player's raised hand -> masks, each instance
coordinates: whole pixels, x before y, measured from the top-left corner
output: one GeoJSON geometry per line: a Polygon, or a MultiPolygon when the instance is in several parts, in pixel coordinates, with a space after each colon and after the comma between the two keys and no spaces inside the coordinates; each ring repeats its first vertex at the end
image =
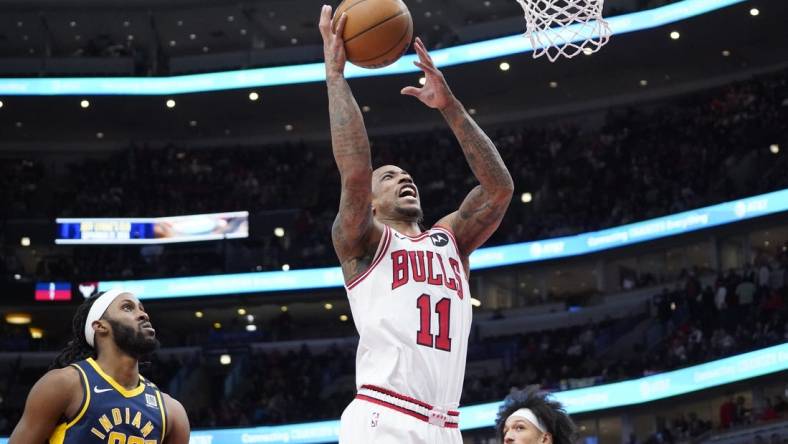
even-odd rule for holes
{"type": "Polygon", "coordinates": [[[426,81],[424,85],[419,88],[411,86],[406,87],[401,90],[401,94],[413,96],[417,98],[431,108],[442,109],[452,103],[453,95],[441,71],[436,68],[433,61],[420,38],[416,37],[414,44],[419,60],[413,63],[424,72],[426,81]]]}
{"type": "Polygon", "coordinates": [[[344,43],[342,36],[347,18],[347,14],[343,13],[339,18],[335,27],[333,26],[332,13],[332,7],[328,5],[323,5],[321,12],[319,24],[319,29],[323,40],[325,65],[327,74],[342,74],[347,60],[344,43]]]}

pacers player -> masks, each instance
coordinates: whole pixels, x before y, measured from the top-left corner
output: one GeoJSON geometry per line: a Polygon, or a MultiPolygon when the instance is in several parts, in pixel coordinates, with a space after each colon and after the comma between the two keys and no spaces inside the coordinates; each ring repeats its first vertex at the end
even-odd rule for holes
{"type": "Polygon", "coordinates": [[[340,17],[336,31],[331,30],[331,7],[323,6],[319,27],[323,37],[333,152],[341,177],[340,207],[332,229],[332,238],[343,272],[351,308],[360,339],[356,360],[357,397],[341,415],[340,444],[461,443],[458,408],[464,376],[468,340],[471,324],[471,310],[468,280],[468,258],[497,228],[510,202],[513,190],[512,180],[496,148],[455,97],[419,39],[414,44],[420,60],[415,64],[425,73],[426,83],[422,88],[406,87],[400,93],[415,97],[431,108],[439,110],[456,136],[466,159],[479,183],[468,195],[456,211],[442,218],[430,230],[422,231],[419,224],[422,218],[418,189],[408,171],[389,165],[372,170],[370,147],[361,113],[343,74],[346,58],[341,36],[347,16],[340,17]]]}
{"type": "Polygon", "coordinates": [[[566,413],[559,402],[547,399],[545,394],[533,389],[528,389],[520,391],[515,391],[506,398],[500,409],[496,422],[498,437],[503,444],[575,444],[577,436],[577,430],[573,421],[566,413]]]}
{"type": "Polygon", "coordinates": [[[154,351],[158,345],[154,330],[142,305],[132,293],[111,290],[87,299],[78,309],[73,321],[74,337],[56,359],[52,369],[34,385],[27,399],[23,416],[10,437],[9,444],[89,444],[93,443],[122,444],[188,444],[190,429],[185,410],[179,402],[159,391],[157,387],[139,374],[138,363],[140,358],[154,351]]]}

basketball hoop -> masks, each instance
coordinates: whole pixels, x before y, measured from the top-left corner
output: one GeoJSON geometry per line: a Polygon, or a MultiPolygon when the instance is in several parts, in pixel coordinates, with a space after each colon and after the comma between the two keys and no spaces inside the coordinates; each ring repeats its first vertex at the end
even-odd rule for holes
{"type": "Polygon", "coordinates": [[[555,62],[559,56],[571,58],[581,53],[589,55],[597,51],[608,42],[611,32],[609,25],[602,17],[602,11],[604,0],[517,0],[523,9],[527,27],[524,36],[529,39],[533,48],[533,58],[546,55],[551,62],[555,62]]]}

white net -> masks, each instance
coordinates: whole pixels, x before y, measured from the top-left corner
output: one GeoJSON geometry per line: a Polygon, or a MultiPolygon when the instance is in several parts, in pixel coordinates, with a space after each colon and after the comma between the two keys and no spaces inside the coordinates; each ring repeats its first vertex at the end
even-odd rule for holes
{"type": "Polygon", "coordinates": [[[604,0],[517,0],[524,10],[527,25],[525,35],[531,42],[534,58],[546,55],[551,62],[556,61],[560,56],[571,58],[581,53],[589,55],[597,51],[608,42],[611,32],[609,25],[602,17],[602,11],[604,0]]]}

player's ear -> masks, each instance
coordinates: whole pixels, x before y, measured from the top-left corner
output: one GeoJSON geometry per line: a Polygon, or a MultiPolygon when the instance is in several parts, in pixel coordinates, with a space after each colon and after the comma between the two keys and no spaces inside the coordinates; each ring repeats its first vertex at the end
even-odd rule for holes
{"type": "Polygon", "coordinates": [[[102,333],[106,335],[109,331],[109,327],[107,322],[102,320],[95,320],[97,321],[93,321],[92,326],[96,334],[102,333]]]}
{"type": "Polygon", "coordinates": [[[551,433],[543,433],[543,434],[540,440],[540,444],[553,444],[553,438],[551,433]]]}

